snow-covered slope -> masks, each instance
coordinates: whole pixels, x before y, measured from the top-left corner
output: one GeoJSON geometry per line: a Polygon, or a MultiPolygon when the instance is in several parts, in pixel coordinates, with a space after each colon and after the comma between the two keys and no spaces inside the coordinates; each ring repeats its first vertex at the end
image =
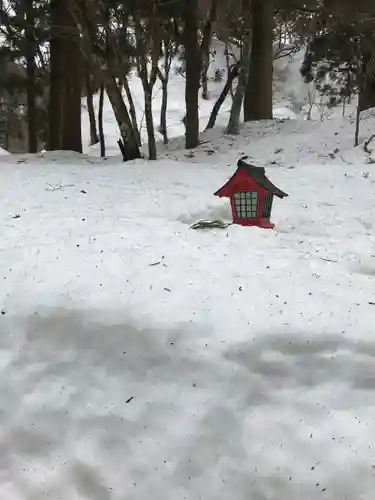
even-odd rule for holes
{"type": "MultiPolygon", "coordinates": [[[[303,56],[303,50],[296,54],[275,61],[275,75],[274,114],[275,118],[297,118],[300,112],[303,120],[303,114],[301,110],[308,99],[309,86],[303,83],[299,71],[300,66],[303,56]]],[[[215,41],[212,48],[212,58],[209,68],[209,100],[200,99],[199,111],[201,131],[205,129],[214,103],[221,92],[226,79],[226,59],[224,54],[225,48],[223,42],[215,41]],[[215,81],[214,76],[216,71],[221,71],[223,81],[215,81]]],[[[182,121],[185,113],[184,94],[185,79],[178,71],[181,64],[176,58],[172,67],[168,92],[168,106],[167,121],[169,138],[181,137],[185,131],[182,121]]],[[[108,155],[118,154],[117,140],[119,135],[118,128],[114,115],[107,98],[105,98],[104,109],[104,128],[108,150],[108,155]]],[[[136,108],[138,121],[143,139],[147,141],[147,134],[144,113],[144,94],[138,77],[133,73],[130,77],[130,85],[136,108]]],[[[158,80],[154,88],[153,109],[157,139],[161,140],[162,136],[158,131],[162,94],[161,84],[158,80]]],[[[89,148],[89,131],[88,116],[84,102],[83,109],[83,123],[84,145],[86,152],[90,151],[91,154],[99,155],[99,145],[89,148]]],[[[222,128],[227,125],[232,98],[228,97],[224,103],[217,121],[217,126],[222,128]]],[[[231,48],[230,54],[236,53],[235,48],[231,48]]],[[[98,95],[95,99],[96,107],[98,102],[98,95]]],[[[234,61],[232,54],[229,60],[234,61]]]]}

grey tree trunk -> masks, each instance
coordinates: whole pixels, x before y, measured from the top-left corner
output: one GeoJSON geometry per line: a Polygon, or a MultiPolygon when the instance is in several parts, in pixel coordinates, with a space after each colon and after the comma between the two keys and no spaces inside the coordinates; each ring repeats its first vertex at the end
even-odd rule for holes
{"type": "Polygon", "coordinates": [[[215,125],[217,117],[221,107],[225,100],[232,87],[233,80],[238,76],[239,66],[238,62],[236,65],[229,69],[229,71],[226,83],[219,97],[215,103],[211,112],[209,120],[205,130],[212,129],[215,125]]]}
{"type": "Polygon", "coordinates": [[[250,60],[250,56],[251,36],[249,32],[245,35],[245,39],[239,69],[238,84],[234,95],[227,129],[227,133],[237,135],[239,132],[240,114],[248,80],[248,76],[250,60]]]}
{"type": "Polygon", "coordinates": [[[126,153],[124,156],[124,161],[140,158],[141,156],[137,141],[127,109],[114,76],[107,70],[103,72],[104,82],[105,89],[114,112],[119,128],[121,137],[126,153]]]}
{"type": "Polygon", "coordinates": [[[245,95],[244,106],[244,121],[267,119],[272,119],[273,113],[272,109],[273,87],[273,38],[274,16],[274,0],[251,0],[252,24],[252,35],[251,60],[249,68],[249,77],[245,95]]]}

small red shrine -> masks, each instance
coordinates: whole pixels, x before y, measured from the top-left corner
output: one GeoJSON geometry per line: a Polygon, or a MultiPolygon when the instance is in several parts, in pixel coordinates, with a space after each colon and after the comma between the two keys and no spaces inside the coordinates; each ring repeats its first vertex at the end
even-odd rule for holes
{"type": "Polygon", "coordinates": [[[226,184],[215,193],[216,196],[230,198],[234,223],[245,226],[257,226],[263,228],[271,229],[275,226],[270,221],[273,199],[274,195],[282,199],[288,195],[272,184],[265,174],[265,169],[246,163],[246,155],[238,160],[236,171],[226,184]]]}

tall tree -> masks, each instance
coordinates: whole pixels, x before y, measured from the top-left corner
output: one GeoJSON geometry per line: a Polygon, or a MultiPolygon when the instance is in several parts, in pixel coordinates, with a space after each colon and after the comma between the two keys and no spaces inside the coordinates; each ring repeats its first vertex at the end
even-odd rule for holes
{"type": "Polygon", "coordinates": [[[272,119],[273,75],[273,39],[274,17],[274,0],[251,0],[252,28],[251,58],[249,69],[249,76],[245,94],[244,105],[244,121],[266,119],[272,119]]]}
{"type": "Polygon", "coordinates": [[[51,0],[50,6],[51,24],[50,59],[50,149],[61,149],[82,152],[81,123],[81,101],[83,76],[81,71],[82,67],[80,44],[80,34],[75,21],[72,15],[71,0],[51,0]]]}
{"type": "Polygon", "coordinates": [[[201,53],[198,36],[198,30],[199,26],[198,17],[198,0],[185,0],[183,41],[184,45],[186,68],[185,97],[186,108],[185,133],[185,145],[187,149],[197,147],[199,143],[199,94],[201,71],[201,53]]]}
{"type": "Polygon", "coordinates": [[[33,0],[25,0],[26,36],[26,67],[27,81],[26,85],[27,97],[28,147],[28,151],[31,153],[36,153],[38,149],[37,111],[36,104],[36,64],[35,64],[36,48],[35,29],[34,4],[33,0]]]}
{"type": "Polygon", "coordinates": [[[103,4],[100,0],[69,0],[72,4],[72,12],[77,25],[81,27],[81,34],[84,53],[87,60],[91,63],[93,72],[100,76],[113,109],[116,120],[118,124],[121,137],[119,143],[124,161],[139,158],[141,156],[136,135],[133,128],[130,117],[117,80],[120,70],[118,66],[117,48],[115,34],[112,32],[107,14],[109,9],[107,4],[103,4]],[[100,31],[105,33],[104,40],[100,35],[100,31]]]}

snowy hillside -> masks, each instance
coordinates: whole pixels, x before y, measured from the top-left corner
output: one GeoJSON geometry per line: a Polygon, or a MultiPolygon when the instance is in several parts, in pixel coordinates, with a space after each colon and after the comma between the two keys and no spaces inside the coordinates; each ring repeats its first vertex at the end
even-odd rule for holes
{"type": "MultiPolygon", "coordinates": [[[[374,500],[375,373],[374,368],[375,263],[374,206],[375,170],[362,144],[375,128],[374,111],[363,114],[360,148],[353,148],[354,123],[351,117],[317,121],[291,120],[248,124],[237,138],[224,135],[225,109],[217,129],[202,134],[203,145],[188,153],[182,146],[180,117],[183,109],[181,83],[171,88],[170,125],[172,140],[157,162],[137,161],[123,164],[118,156],[100,160],[94,147],[91,156],[56,152],[37,155],[3,155],[0,160],[1,239],[0,250],[0,499],[121,500],[374,500]],[[199,219],[232,220],[228,202],[212,195],[233,174],[238,157],[248,155],[254,163],[266,166],[269,179],[290,195],[275,202],[273,210],[274,231],[230,225],[224,229],[194,230],[189,226],[199,219]]],[[[117,129],[106,107],[106,134],[117,156],[117,129]]],[[[288,109],[282,96],[274,108],[288,109]]],[[[201,107],[202,122],[211,107],[201,107]]]]}
{"type": "MultiPolygon", "coordinates": [[[[275,60],[274,118],[289,119],[303,118],[302,106],[307,103],[310,87],[303,82],[299,70],[304,52],[300,51],[296,55],[275,60]]],[[[168,92],[168,111],[167,116],[168,132],[169,138],[180,137],[186,132],[182,122],[185,113],[184,94],[185,79],[177,72],[181,64],[176,58],[172,67],[168,92]]],[[[209,69],[209,100],[200,99],[200,127],[202,131],[205,129],[214,103],[219,96],[225,83],[226,75],[226,63],[223,43],[216,41],[212,48],[212,59],[209,69]],[[223,81],[214,81],[215,71],[221,71],[223,81]]],[[[118,126],[109,102],[105,98],[104,111],[104,129],[108,151],[108,155],[118,155],[117,141],[118,137],[118,126]]],[[[139,126],[143,139],[147,142],[147,136],[144,112],[144,94],[139,78],[133,73],[130,78],[130,85],[136,108],[139,126]]],[[[161,142],[162,136],[158,131],[162,95],[161,82],[157,80],[154,90],[153,107],[156,132],[157,137],[161,142]]],[[[89,149],[89,122],[85,102],[83,108],[83,140],[85,151],[99,156],[99,144],[89,149]]],[[[229,96],[223,105],[217,121],[217,126],[222,128],[228,124],[231,99],[229,96]]],[[[99,96],[95,96],[95,106],[98,107],[99,96]]],[[[314,112],[314,118],[319,118],[318,113],[314,112]]],[[[232,56],[229,61],[234,61],[232,56]]]]}

